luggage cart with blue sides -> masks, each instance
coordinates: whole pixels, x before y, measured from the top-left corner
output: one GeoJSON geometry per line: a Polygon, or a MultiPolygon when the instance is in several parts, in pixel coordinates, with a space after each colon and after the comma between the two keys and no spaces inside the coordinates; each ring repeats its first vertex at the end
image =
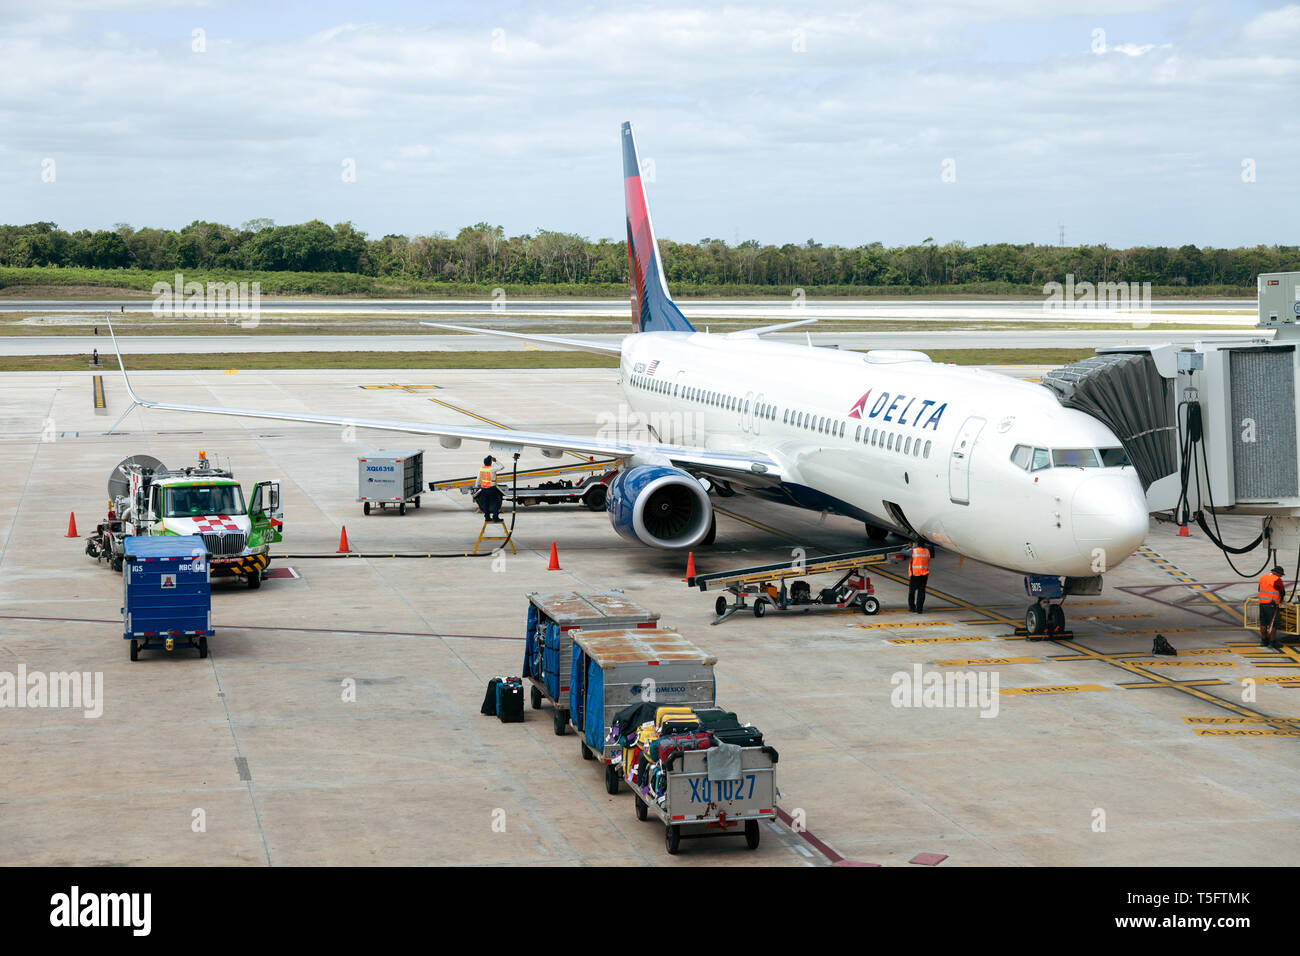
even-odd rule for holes
{"type": "Polygon", "coordinates": [[[540,710],[543,700],[550,700],[554,710],[554,731],[556,735],[565,735],[569,721],[569,698],[573,633],[579,629],[594,630],[629,627],[655,628],[660,616],[630,600],[620,590],[587,592],[562,591],[530,594],[526,621],[525,652],[522,673],[531,683],[531,707],[540,710]]]}
{"type": "Polygon", "coordinates": [[[622,747],[610,740],[609,729],[616,713],[637,701],[702,708],[715,706],[714,657],[701,650],[677,632],[666,628],[626,628],[602,631],[573,631],[572,674],[569,698],[570,722],[582,734],[581,751],[584,760],[601,760],[605,765],[605,784],[608,794],[618,793],[621,778],[622,747]]]}
{"type": "Polygon", "coordinates": [[[169,652],[179,647],[197,648],[200,658],[208,657],[208,637],[213,636],[209,574],[209,552],[201,536],[162,535],[158,536],[129,536],[124,539],[123,602],[124,639],[130,641],[130,659],[137,662],[140,650],[164,650],[169,652]]]}

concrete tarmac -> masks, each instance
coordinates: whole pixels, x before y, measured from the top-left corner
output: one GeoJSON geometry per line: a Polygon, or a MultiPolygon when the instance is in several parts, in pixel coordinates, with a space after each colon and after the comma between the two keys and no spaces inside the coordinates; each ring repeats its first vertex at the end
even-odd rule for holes
{"type": "MultiPolygon", "coordinates": [[[[0,708],[0,751],[7,767],[0,797],[0,863],[258,865],[441,864],[821,866],[844,860],[906,866],[920,852],[947,855],[941,865],[1296,865],[1300,743],[1278,719],[1300,717],[1297,652],[1255,654],[1238,612],[1254,582],[1238,579],[1206,539],[1153,523],[1146,547],[1107,575],[1104,593],[1067,604],[1073,640],[1035,643],[1013,638],[1025,601],[1018,577],[940,553],[924,617],[908,614],[901,563],[871,570],[884,609],[874,617],[842,612],[741,615],[712,627],[714,596],[685,588],[683,555],[645,550],[614,535],[605,515],[578,508],[525,508],[516,518],[517,555],[492,558],[334,558],[342,525],[355,552],[465,552],[482,525],[463,494],[427,494],[418,511],[363,517],[355,496],[356,456],[381,447],[425,447],[428,479],[469,474],[483,451],[375,432],[136,410],[115,434],[103,434],[125,406],[120,382],[106,375],[107,414],[95,414],[88,373],[0,375],[0,479],[10,491],[0,503],[0,672],[77,671],[103,674],[103,716],[71,708],[0,708]],[[630,794],[606,795],[596,765],[581,760],[576,736],[555,736],[548,707],[511,726],[477,713],[489,677],[520,672],[527,591],[619,587],[717,657],[717,702],[757,725],[780,754],[778,806],[807,827],[766,826],[756,852],[738,840],[690,841],[675,858],[665,854],[662,825],[637,822],[630,794]],[[150,653],[132,664],[120,632],[121,579],[63,535],[71,511],[84,535],[103,511],[108,471],[127,454],[147,452],[174,466],[192,461],[200,450],[232,463],[245,486],[269,477],[282,481],[287,535],[273,568],[294,571],[253,591],[228,583],[214,586],[212,655],[150,653]],[[970,707],[900,692],[917,675],[982,674],[999,689],[970,707]],[[1181,651],[1175,659],[1148,656],[1157,630],[1181,651]],[[563,571],[545,570],[554,540],[563,571]]],[[[598,414],[621,399],[607,370],[546,370],[520,377],[461,371],[138,373],[140,392],[157,399],[433,421],[498,421],[511,426],[594,433],[598,414]]],[[[859,548],[864,538],[857,523],[735,497],[718,500],[718,544],[695,554],[701,572],[859,548]]],[[[1249,540],[1258,526],[1239,518],[1225,523],[1231,542],[1249,540]]]]}

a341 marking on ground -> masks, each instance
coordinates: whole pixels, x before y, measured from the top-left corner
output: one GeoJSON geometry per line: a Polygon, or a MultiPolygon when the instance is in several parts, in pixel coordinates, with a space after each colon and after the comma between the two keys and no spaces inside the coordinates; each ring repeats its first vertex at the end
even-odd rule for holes
{"type": "Polygon", "coordinates": [[[1269,724],[1267,723],[1300,724],[1300,717],[1279,717],[1275,718],[1261,717],[1217,717],[1195,716],[1185,716],[1181,719],[1188,724],[1236,725],[1269,724]]]}
{"type": "Polygon", "coordinates": [[[1197,736],[1204,737],[1300,737],[1300,728],[1292,729],[1283,729],[1262,727],[1260,728],[1199,728],[1194,731],[1197,736]]]}

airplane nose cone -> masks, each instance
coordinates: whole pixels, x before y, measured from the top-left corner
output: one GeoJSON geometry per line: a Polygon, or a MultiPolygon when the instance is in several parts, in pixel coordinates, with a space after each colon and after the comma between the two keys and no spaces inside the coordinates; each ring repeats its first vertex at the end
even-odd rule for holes
{"type": "Polygon", "coordinates": [[[1148,528],[1148,513],[1146,501],[1139,479],[1131,472],[1106,475],[1093,475],[1083,480],[1075,491],[1071,504],[1072,525],[1076,542],[1080,549],[1089,554],[1093,567],[1104,570],[1113,567],[1134,552],[1144,541],[1148,528]]]}

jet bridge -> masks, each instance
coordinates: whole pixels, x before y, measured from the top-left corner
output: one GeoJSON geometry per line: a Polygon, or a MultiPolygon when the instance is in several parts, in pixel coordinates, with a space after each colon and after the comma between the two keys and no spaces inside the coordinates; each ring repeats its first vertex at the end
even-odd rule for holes
{"type": "Polygon", "coordinates": [[[1296,386],[1300,376],[1300,273],[1277,273],[1258,276],[1259,336],[1248,339],[1216,340],[1209,337],[1185,348],[1171,344],[1100,349],[1095,357],[1052,371],[1042,380],[1064,406],[1084,411],[1106,424],[1120,439],[1141,480],[1152,513],[1165,513],[1184,526],[1193,519],[1229,557],[1266,547],[1249,561],[1251,572],[1258,561],[1300,565],[1300,440],[1296,386]],[[1261,536],[1242,548],[1226,544],[1218,530],[1216,517],[1228,514],[1261,516],[1261,536]]]}

